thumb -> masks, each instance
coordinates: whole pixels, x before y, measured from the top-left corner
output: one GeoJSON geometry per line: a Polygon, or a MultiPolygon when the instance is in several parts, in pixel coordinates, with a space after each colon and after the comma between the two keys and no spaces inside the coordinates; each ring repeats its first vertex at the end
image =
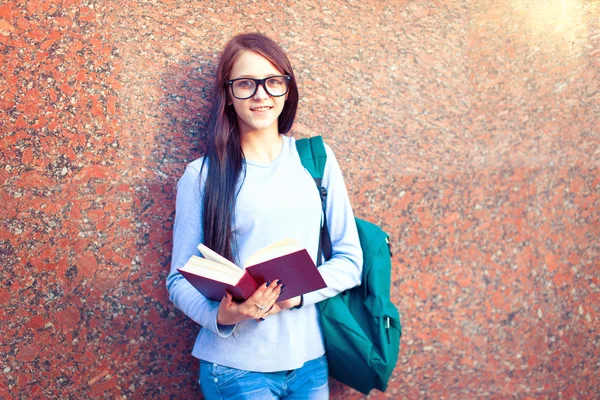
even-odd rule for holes
{"type": "Polygon", "coordinates": [[[230,306],[233,301],[231,293],[230,293],[226,291],[223,298],[221,302],[223,306],[228,307],[230,306]]]}

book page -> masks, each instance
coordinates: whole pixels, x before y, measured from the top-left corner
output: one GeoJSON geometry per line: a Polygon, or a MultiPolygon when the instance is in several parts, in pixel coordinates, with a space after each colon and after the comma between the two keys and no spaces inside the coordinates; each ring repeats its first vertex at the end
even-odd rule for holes
{"type": "Polygon", "coordinates": [[[192,256],[188,262],[184,266],[181,270],[188,272],[194,275],[205,277],[216,281],[223,282],[233,285],[235,285],[243,274],[242,270],[236,267],[235,266],[235,271],[228,266],[226,267],[222,264],[196,256],[192,256]]]}
{"type": "Polygon", "coordinates": [[[246,268],[281,256],[302,250],[303,248],[298,241],[291,239],[284,239],[257,251],[246,260],[245,266],[246,268]]]}
{"type": "Polygon", "coordinates": [[[199,268],[215,270],[235,276],[239,276],[244,272],[236,266],[234,269],[227,265],[222,264],[218,262],[197,256],[192,255],[186,264],[186,266],[192,266],[195,268],[199,268]]]}
{"type": "Polygon", "coordinates": [[[204,257],[206,259],[223,265],[228,268],[230,268],[235,271],[241,271],[241,268],[232,262],[228,260],[224,257],[217,253],[201,243],[197,247],[200,252],[204,257]]]}

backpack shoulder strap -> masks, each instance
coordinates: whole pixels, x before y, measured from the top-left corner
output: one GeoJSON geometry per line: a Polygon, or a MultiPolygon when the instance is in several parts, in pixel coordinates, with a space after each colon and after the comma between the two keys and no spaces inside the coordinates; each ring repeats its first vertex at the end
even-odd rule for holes
{"type": "Polygon", "coordinates": [[[327,190],[322,185],[322,181],[324,173],[327,156],[322,136],[315,136],[308,138],[300,139],[296,140],[296,145],[300,158],[302,164],[308,171],[313,178],[319,191],[322,204],[324,220],[320,235],[317,265],[321,265],[321,253],[323,252],[326,260],[330,259],[332,255],[332,246],[330,237],[327,226],[326,217],[326,203],[325,199],[327,195],[327,190]]]}
{"type": "Polygon", "coordinates": [[[302,164],[308,171],[314,179],[322,179],[323,177],[327,157],[322,136],[316,136],[308,138],[300,139],[296,140],[296,145],[302,164]]]}

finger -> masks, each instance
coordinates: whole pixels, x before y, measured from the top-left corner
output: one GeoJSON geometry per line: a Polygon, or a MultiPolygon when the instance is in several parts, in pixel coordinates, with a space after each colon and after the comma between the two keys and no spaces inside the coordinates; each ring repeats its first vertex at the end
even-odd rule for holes
{"type": "Polygon", "coordinates": [[[258,289],[253,296],[253,297],[257,304],[268,307],[272,305],[273,302],[272,299],[275,292],[278,295],[280,289],[278,288],[280,280],[276,279],[277,280],[269,281],[267,282],[258,289]]]}
{"type": "Polygon", "coordinates": [[[264,284],[260,285],[250,297],[243,303],[242,302],[242,307],[248,315],[253,315],[254,318],[259,318],[258,311],[264,312],[264,309],[261,310],[262,305],[262,298],[264,294],[268,290],[268,286],[271,282],[269,281],[264,284]]]}
{"type": "Polygon", "coordinates": [[[272,282],[267,282],[262,285],[242,304],[243,312],[247,315],[257,320],[263,316],[266,311],[271,305],[268,301],[269,299],[269,295],[265,295],[265,293],[270,293],[270,289],[267,285],[272,282]]]}
{"type": "Polygon", "coordinates": [[[275,304],[274,302],[265,312],[261,318],[257,318],[256,321],[264,321],[266,317],[270,315],[269,313],[273,308],[275,304]]]}
{"type": "Polygon", "coordinates": [[[264,299],[270,303],[270,305],[271,305],[276,302],[279,297],[284,289],[285,285],[282,281],[277,281],[277,284],[270,293],[266,292],[263,295],[263,299],[264,299]]]}
{"type": "Polygon", "coordinates": [[[259,286],[253,294],[248,300],[252,299],[253,301],[258,302],[259,302],[264,295],[272,290],[272,281],[268,281],[263,284],[259,286]]]}
{"type": "Polygon", "coordinates": [[[232,295],[230,293],[226,292],[221,300],[218,310],[217,319],[218,322],[224,324],[231,324],[239,322],[246,318],[240,318],[240,315],[236,308],[238,305],[233,299],[232,295]]]}
{"type": "Polygon", "coordinates": [[[281,308],[276,302],[270,309],[263,317],[265,319],[281,311],[281,308]]]}
{"type": "Polygon", "coordinates": [[[258,320],[266,314],[267,310],[271,308],[276,301],[280,294],[282,285],[281,280],[277,279],[275,280],[266,282],[258,288],[255,292],[245,303],[245,308],[248,313],[258,320]]]}
{"type": "Polygon", "coordinates": [[[278,279],[275,279],[275,280],[267,282],[266,285],[266,289],[263,293],[263,297],[266,296],[270,296],[274,290],[275,291],[276,291],[278,286],[280,286],[280,282],[282,282],[278,279]]]}

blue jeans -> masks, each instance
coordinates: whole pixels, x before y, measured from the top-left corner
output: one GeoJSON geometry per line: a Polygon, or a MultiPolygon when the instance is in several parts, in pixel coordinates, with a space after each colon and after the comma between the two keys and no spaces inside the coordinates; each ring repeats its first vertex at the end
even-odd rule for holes
{"type": "Polygon", "coordinates": [[[324,400],[329,398],[327,357],[323,356],[307,362],[299,369],[286,371],[266,373],[240,370],[200,360],[200,384],[204,397],[208,400],[214,400],[233,399],[237,400],[248,399],[284,399],[288,400],[297,399],[324,400]]]}

